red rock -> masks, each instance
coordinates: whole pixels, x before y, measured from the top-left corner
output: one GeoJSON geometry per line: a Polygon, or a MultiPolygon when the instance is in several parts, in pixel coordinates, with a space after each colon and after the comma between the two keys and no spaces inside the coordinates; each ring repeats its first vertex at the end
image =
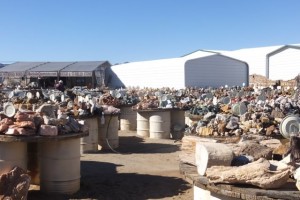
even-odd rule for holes
{"type": "Polygon", "coordinates": [[[30,121],[21,121],[19,122],[14,122],[15,125],[20,128],[30,128],[35,129],[36,128],[34,122],[30,121]]]}
{"type": "Polygon", "coordinates": [[[23,169],[18,167],[14,167],[11,171],[7,173],[0,176],[0,198],[3,199],[15,199],[26,200],[28,192],[30,185],[31,178],[30,177],[23,169]]]}
{"type": "Polygon", "coordinates": [[[8,127],[8,125],[6,124],[0,124],[0,134],[2,131],[2,133],[6,131],[7,131],[8,127]]]}
{"type": "Polygon", "coordinates": [[[1,120],[0,123],[1,124],[6,124],[8,126],[13,124],[13,121],[12,120],[8,118],[5,118],[1,120]]]}

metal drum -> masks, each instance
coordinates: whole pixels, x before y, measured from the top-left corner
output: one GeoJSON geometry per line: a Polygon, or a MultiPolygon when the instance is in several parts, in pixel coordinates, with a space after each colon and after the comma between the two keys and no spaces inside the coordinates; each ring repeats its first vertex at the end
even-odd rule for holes
{"type": "Polygon", "coordinates": [[[39,145],[39,157],[41,169],[40,172],[40,187],[43,192],[50,193],[68,194],[72,194],[76,192],[80,189],[80,138],[73,139],[69,139],[57,141],[44,142],[39,145]]]}
{"type": "Polygon", "coordinates": [[[137,111],[132,110],[132,107],[123,107],[121,108],[120,121],[120,130],[129,131],[136,131],[137,129],[137,111]]]}
{"type": "Polygon", "coordinates": [[[149,126],[150,138],[161,139],[169,139],[170,137],[170,130],[171,126],[170,115],[170,111],[154,111],[156,112],[151,112],[151,114],[149,120],[149,126]]]}
{"type": "Polygon", "coordinates": [[[80,139],[80,151],[82,154],[85,153],[97,152],[98,150],[98,121],[97,117],[92,117],[94,118],[89,118],[84,120],[85,126],[86,124],[89,129],[89,135],[80,139]]]}
{"type": "Polygon", "coordinates": [[[171,113],[171,133],[172,139],[180,139],[182,138],[184,134],[185,122],[185,111],[181,110],[172,110],[171,113]]]}
{"type": "Polygon", "coordinates": [[[149,112],[137,112],[137,135],[143,137],[149,137],[150,133],[149,132],[149,116],[150,118],[149,112]]]}
{"type": "Polygon", "coordinates": [[[101,124],[101,118],[98,118],[99,129],[98,134],[98,145],[99,145],[98,149],[106,149],[115,148],[119,147],[119,139],[118,132],[119,128],[118,115],[105,115],[104,118],[105,120],[104,124],[101,124]]]}
{"type": "Polygon", "coordinates": [[[26,172],[27,168],[27,146],[26,142],[1,142],[0,145],[0,175],[4,173],[6,173],[12,170],[14,168],[13,167],[17,166],[25,170],[26,172]]]}

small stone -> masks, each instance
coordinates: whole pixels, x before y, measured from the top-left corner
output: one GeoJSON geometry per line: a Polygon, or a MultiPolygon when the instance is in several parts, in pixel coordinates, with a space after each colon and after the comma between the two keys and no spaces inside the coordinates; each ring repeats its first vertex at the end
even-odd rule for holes
{"type": "Polygon", "coordinates": [[[233,132],[236,136],[240,136],[242,132],[241,129],[237,129],[233,132]]]}
{"type": "Polygon", "coordinates": [[[262,123],[268,123],[270,121],[269,118],[265,117],[261,117],[260,120],[262,123]]]}
{"type": "Polygon", "coordinates": [[[218,132],[220,133],[224,133],[225,132],[226,124],[224,122],[220,122],[220,124],[219,122],[217,126],[218,128],[218,132]]]}
{"type": "Polygon", "coordinates": [[[48,136],[57,136],[58,134],[58,130],[57,126],[45,125],[41,125],[40,129],[39,130],[39,135],[48,136]]]}
{"type": "Polygon", "coordinates": [[[250,132],[254,134],[257,134],[258,132],[259,131],[255,128],[250,128],[249,131],[250,132]]]}
{"type": "Polygon", "coordinates": [[[266,135],[268,136],[272,134],[275,129],[275,127],[276,126],[272,125],[266,128],[266,135]]]}

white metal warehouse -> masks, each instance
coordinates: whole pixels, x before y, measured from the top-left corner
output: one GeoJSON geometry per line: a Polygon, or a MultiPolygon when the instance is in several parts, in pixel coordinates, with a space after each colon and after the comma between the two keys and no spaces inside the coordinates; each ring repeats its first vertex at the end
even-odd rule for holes
{"type": "Polygon", "coordinates": [[[179,89],[191,86],[194,87],[218,87],[227,85],[230,86],[242,86],[243,84],[248,85],[248,64],[242,61],[225,56],[218,53],[205,51],[199,51],[177,58],[155,60],[149,61],[126,63],[112,66],[107,74],[109,77],[109,81],[108,85],[115,88],[132,86],[137,87],[147,87],[158,88],[167,87],[179,89]]]}
{"type": "Polygon", "coordinates": [[[300,44],[294,44],[292,45],[284,45],[263,47],[253,48],[247,48],[238,50],[230,51],[214,51],[233,58],[247,62],[249,65],[249,75],[255,74],[262,75],[272,80],[290,80],[294,78],[300,73],[300,44]]]}

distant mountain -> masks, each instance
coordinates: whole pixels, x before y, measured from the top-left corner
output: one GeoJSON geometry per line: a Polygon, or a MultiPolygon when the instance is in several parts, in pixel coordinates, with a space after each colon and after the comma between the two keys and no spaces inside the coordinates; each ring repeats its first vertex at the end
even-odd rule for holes
{"type": "Polygon", "coordinates": [[[4,67],[5,66],[7,65],[0,63],[0,68],[4,67]]]}

